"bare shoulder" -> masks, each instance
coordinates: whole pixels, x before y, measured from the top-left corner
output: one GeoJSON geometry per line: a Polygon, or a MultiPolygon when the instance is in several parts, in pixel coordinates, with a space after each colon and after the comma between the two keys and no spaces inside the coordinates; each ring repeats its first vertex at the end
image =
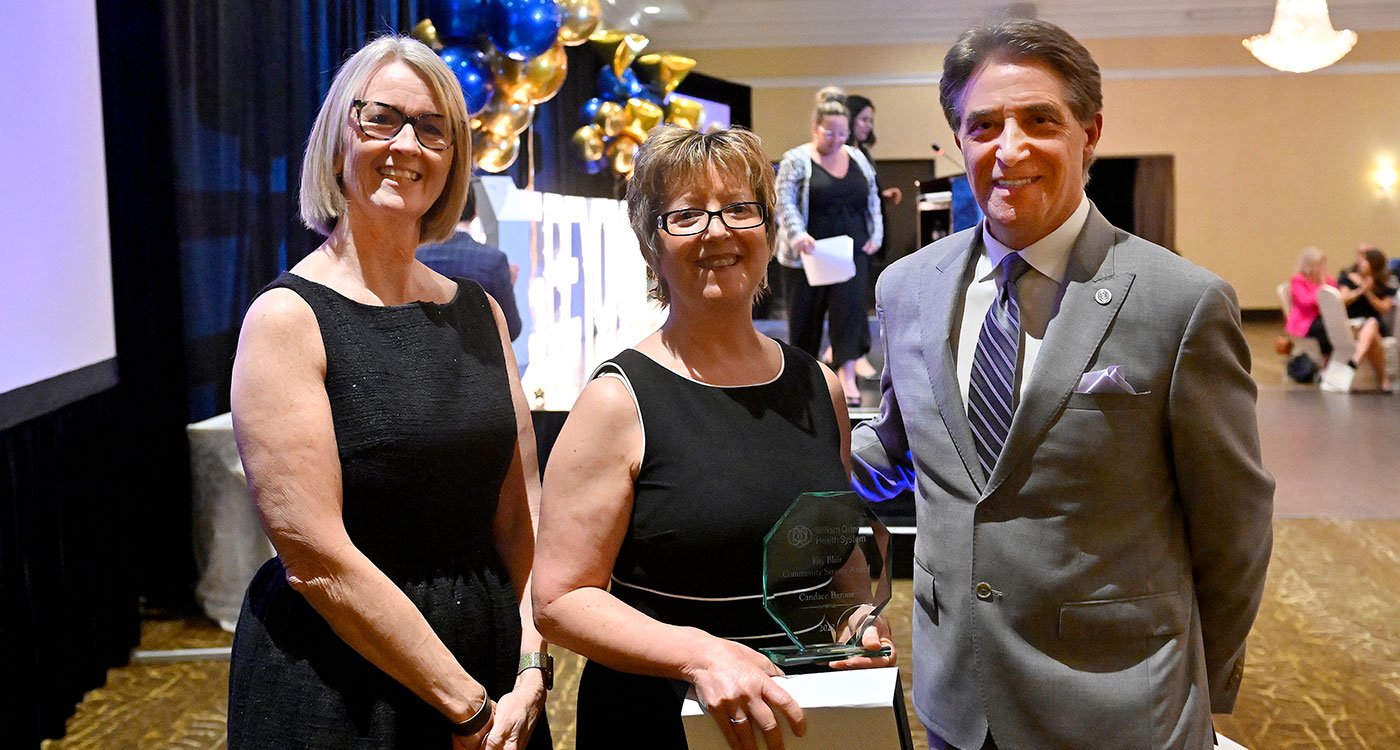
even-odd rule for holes
{"type": "Polygon", "coordinates": [[[569,421],[586,425],[590,432],[602,435],[616,435],[618,430],[639,427],[639,419],[637,406],[631,391],[623,376],[605,372],[588,383],[580,394],[571,411],[569,421]]]}
{"type": "Polygon", "coordinates": [[[267,291],[255,299],[245,316],[240,335],[235,365],[235,379],[242,372],[272,369],[292,374],[301,369],[324,371],[325,355],[316,315],[306,301],[292,289],[278,288],[267,291]]]}
{"type": "Polygon", "coordinates": [[[244,319],[242,332],[243,337],[253,334],[263,337],[297,336],[316,329],[317,323],[315,314],[309,305],[299,294],[288,288],[276,288],[259,295],[250,306],[244,319]]]}

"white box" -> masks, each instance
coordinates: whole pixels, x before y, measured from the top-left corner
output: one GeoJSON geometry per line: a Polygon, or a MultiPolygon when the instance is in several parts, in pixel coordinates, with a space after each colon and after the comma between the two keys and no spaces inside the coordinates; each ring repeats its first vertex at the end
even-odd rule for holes
{"type": "MultiPolygon", "coordinates": [[[[866,750],[898,750],[912,747],[897,666],[872,669],[837,671],[778,677],[774,680],[794,698],[803,709],[807,727],[805,737],[795,738],[785,719],[780,719],[786,748],[790,750],[817,750],[859,748],[866,750]]],[[[692,687],[682,706],[682,719],[690,750],[728,750],[728,746],[714,720],[703,711],[692,687]]]]}

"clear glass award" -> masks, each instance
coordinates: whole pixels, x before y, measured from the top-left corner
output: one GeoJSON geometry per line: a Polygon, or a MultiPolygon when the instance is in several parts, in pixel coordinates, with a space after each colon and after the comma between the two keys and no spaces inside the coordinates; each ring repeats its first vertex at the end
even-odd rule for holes
{"type": "Polygon", "coordinates": [[[818,664],[860,655],[875,657],[888,655],[888,648],[871,651],[861,645],[862,636],[874,622],[891,598],[890,536],[887,529],[854,491],[805,493],[797,498],[764,538],[763,606],[791,640],[792,645],[761,649],[777,665],[818,664]]]}

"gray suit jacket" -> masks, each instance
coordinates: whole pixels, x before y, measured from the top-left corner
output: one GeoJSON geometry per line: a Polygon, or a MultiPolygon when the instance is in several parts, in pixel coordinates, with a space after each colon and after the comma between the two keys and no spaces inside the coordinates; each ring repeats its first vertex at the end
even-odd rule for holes
{"type": "Polygon", "coordinates": [[[854,484],[868,496],[882,499],[912,486],[917,493],[918,534],[915,546],[913,649],[915,706],[928,728],[958,747],[980,748],[989,728],[1000,748],[1210,748],[1210,713],[1231,711],[1242,673],[1246,638],[1258,609],[1270,550],[1273,480],[1261,464],[1249,357],[1233,290],[1219,278],[1163,249],[1113,227],[1094,208],[1071,253],[1061,308],[1049,327],[1000,460],[989,478],[980,469],[953,358],[965,285],[981,246],[979,227],[952,235],[892,264],[880,277],[876,301],[887,347],[880,416],[853,432],[854,484]],[[1082,373],[1119,364],[1140,395],[1074,393],[1082,373]]]}

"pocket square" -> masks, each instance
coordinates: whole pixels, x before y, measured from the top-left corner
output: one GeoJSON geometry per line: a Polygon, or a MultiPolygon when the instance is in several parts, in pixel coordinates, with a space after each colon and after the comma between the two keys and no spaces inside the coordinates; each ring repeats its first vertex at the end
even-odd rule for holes
{"type": "Polygon", "coordinates": [[[1103,369],[1087,372],[1082,375],[1075,389],[1074,393],[1097,394],[1123,394],[1140,395],[1136,390],[1126,379],[1122,373],[1122,365],[1111,365],[1103,369]]]}

